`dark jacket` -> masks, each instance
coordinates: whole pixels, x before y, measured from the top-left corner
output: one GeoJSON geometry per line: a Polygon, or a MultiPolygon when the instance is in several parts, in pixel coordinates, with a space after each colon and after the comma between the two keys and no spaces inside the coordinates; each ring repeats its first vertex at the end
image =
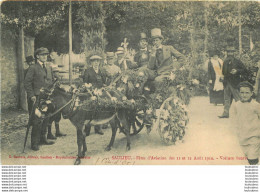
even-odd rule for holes
{"type": "Polygon", "coordinates": [[[36,96],[40,94],[40,89],[42,88],[46,88],[52,84],[54,79],[52,70],[50,66],[46,65],[47,74],[46,72],[41,65],[37,62],[36,64],[32,65],[29,67],[27,72],[26,73],[24,85],[28,97],[30,98],[34,96],[36,96]]]}
{"type": "Polygon", "coordinates": [[[166,72],[169,72],[174,69],[172,68],[177,68],[184,64],[185,60],[185,56],[171,46],[163,45],[161,51],[157,50],[155,56],[151,54],[150,57],[148,69],[149,68],[153,70],[157,70],[158,75],[160,75],[166,72]],[[178,63],[174,63],[172,57],[172,56],[176,57],[178,59],[178,63]]]}
{"type": "Polygon", "coordinates": [[[240,60],[235,58],[236,57],[227,57],[224,62],[222,71],[224,76],[224,81],[223,83],[225,87],[229,81],[232,87],[237,88],[238,85],[241,81],[241,75],[244,75],[247,71],[244,65],[240,60]],[[232,69],[236,69],[237,71],[237,73],[233,75],[233,74],[230,73],[232,69]]]}
{"type": "Polygon", "coordinates": [[[136,53],[134,57],[134,61],[137,63],[138,67],[148,66],[149,62],[149,51],[148,49],[146,50],[140,50],[136,53]]]}
{"type": "Polygon", "coordinates": [[[106,80],[105,74],[106,73],[102,72],[99,68],[98,75],[93,68],[94,67],[89,67],[91,68],[86,69],[83,76],[82,76],[84,84],[85,83],[91,83],[94,87],[99,88],[103,87],[103,83],[104,85],[106,80]]]}

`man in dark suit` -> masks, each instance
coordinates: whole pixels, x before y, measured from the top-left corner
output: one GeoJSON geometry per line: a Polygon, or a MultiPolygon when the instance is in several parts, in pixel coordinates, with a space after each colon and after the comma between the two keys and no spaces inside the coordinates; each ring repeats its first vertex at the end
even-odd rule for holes
{"type": "MultiPolygon", "coordinates": [[[[30,102],[32,107],[34,104],[37,106],[39,101],[40,89],[43,88],[47,87],[52,84],[53,80],[53,76],[52,69],[48,66],[46,65],[47,59],[47,57],[49,53],[48,49],[46,48],[41,47],[35,51],[36,63],[35,65],[30,66],[27,72],[25,79],[25,89],[30,102]]],[[[50,141],[47,140],[47,129],[48,119],[43,120],[43,121],[35,115],[33,113],[33,126],[31,136],[31,148],[34,150],[39,150],[39,144],[43,144],[48,145],[54,144],[54,142],[50,141]]]]}
{"type": "Polygon", "coordinates": [[[138,64],[138,67],[147,67],[149,62],[149,55],[148,44],[147,37],[145,33],[140,33],[139,48],[140,48],[138,52],[136,53],[134,57],[134,61],[138,64]]]}
{"type": "Polygon", "coordinates": [[[185,61],[185,56],[178,51],[172,46],[164,45],[162,45],[163,37],[161,33],[161,29],[157,28],[155,28],[151,30],[151,36],[153,44],[153,47],[151,51],[148,68],[156,71],[157,75],[155,81],[160,81],[164,78],[167,77],[174,68],[179,68],[185,61]],[[173,62],[173,60],[172,56],[176,57],[178,61],[179,62],[173,62]]]}
{"type": "MultiPolygon", "coordinates": [[[[24,78],[25,78],[27,73],[30,66],[35,64],[35,60],[33,56],[27,56],[26,58],[26,62],[28,65],[28,69],[27,67],[24,71],[24,78]]],[[[27,98],[28,110],[30,116],[32,108],[33,107],[33,103],[29,97],[27,95],[27,98]]]]}
{"type": "MultiPolygon", "coordinates": [[[[101,57],[97,55],[94,55],[90,57],[90,59],[91,67],[85,70],[83,77],[83,82],[86,83],[91,83],[94,88],[98,88],[98,89],[104,86],[105,84],[106,79],[105,74],[100,68],[100,63],[102,59],[101,57]]],[[[96,125],[95,128],[95,133],[98,134],[102,135],[104,134],[102,131],[100,126],[96,125]]],[[[91,125],[87,124],[85,128],[87,131],[88,132],[90,131],[91,125]]]]}
{"type": "Polygon", "coordinates": [[[224,76],[223,84],[224,86],[224,111],[222,115],[218,117],[221,118],[229,118],[229,111],[233,98],[237,101],[241,99],[240,98],[239,92],[237,88],[238,85],[241,81],[241,75],[243,75],[247,71],[244,65],[240,60],[235,58],[234,55],[235,51],[236,51],[234,47],[233,46],[231,47],[227,47],[227,57],[224,62],[222,72],[224,76]]]}

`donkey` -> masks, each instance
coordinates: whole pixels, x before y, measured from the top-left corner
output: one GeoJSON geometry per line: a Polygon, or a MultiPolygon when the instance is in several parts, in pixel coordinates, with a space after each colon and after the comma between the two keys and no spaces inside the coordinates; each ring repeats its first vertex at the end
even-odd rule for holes
{"type": "MultiPolygon", "coordinates": [[[[89,111],[81,108],[75,108],[73,104],[75,104],[73,97],[73,93],[68,93],[63,89],[56,85],[53,90],[51,97],[55,106],[56,110],[60,109],[64,107],[61,111],[64,119],[68,118],[75,127],[76,127],[77,131],[78,158],[76,160],[74,164],[76,165],[80,164],[81,160],[80,159],[84,157],[86,152],[87,152],[86,137],[87,134],[84,128],[84,124],[86,120],[93,125],[97,125],[105,122],[109,122],[111,126],[112,130],[112,134],[110,142],[105,149],[107,151],[111,150],[112,145],[113,146],[117,130],[121,122],[122,128],[126,134],[127,140],[126,150],[130,150],[130,125],[127,116],[127,110],[123,109],[119,109],[116,111],[99,111],[96,113],[90,109],[89,111]]],[[[84,95],[85,99],[90,99],[90,95],[84,95]]]]}

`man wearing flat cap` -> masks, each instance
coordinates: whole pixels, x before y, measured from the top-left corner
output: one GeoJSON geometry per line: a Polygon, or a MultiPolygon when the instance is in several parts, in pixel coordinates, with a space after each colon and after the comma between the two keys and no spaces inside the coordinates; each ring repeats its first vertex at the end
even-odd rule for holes
{"type": "MultiPolygon", "coordinates": [[[[105,84],[106,79],[105,74],[103,70],[101,70],[100,65],[102,58],[98,55],[94,55],[90,57],[90,61],[91,67],[85,70],[83,77],[83,82],[86,83],[91,83],[94,88],[102,88],[105,84]]],[[[96,125],[95,128],[95,133],[98,134],[102,135],[104,134],[102,131],[100,126],[96,125]]],[[[91,127],[92,126],[88,124],[85,127],[85,128],[89,134],[89,132],[91,127]]]]}
{"type": "Polygon", "coordinates": [[[236,51],[234,46],[228,46],[226,49],[227,53],[227,57],[224,62],[223,65],[222,72],[224,76],[223,84],[224,86],[224,111],[222,115],[218,117],[221,118],[229,118],[229,110],[233,99],[234,97],[235,101],[239,101],[240,99],[239,90],[238,92],[237,87],[241,81],[241,77],[245,72],[246,74],[246,69],[244,65],[239,59],[235,58],[235,51],[236,51]]]}
{"type": "MultiPolygon", "coordinates": [[[[48,49],[46,48],[40,47],[42,48],[38,48],[35,52],[36,63],[34,65],[30,66],[26,75],[25,80],[25,89],[30,102],[31,102],[31,106],[36,105],[36,107],[39,101],[39,97],[41,88],[45,88],[52,84],[54,78],[53,75],[52,69],[47,64],[46,66],[47,61],[47,57],[49,53],[48,49]]],[[[33,126],[31,136],[31,148],[34,150],[39,150],[39,144],[43,144],[48,145],[54,144],[54,142],[50,141],[47,140],[47,129],[48,119],[45,119],[42,123],[41,120],[35,115],[34,114],[33,121],[33,126]]]]}
{"type": "Polygon", "coordinates": [[[164,45],[162,43],[164,38],[161,33],[161,29],[157,28],[155,28],[151,30],[151,35],[153,46],[152,50],[150,54],[150,59],[148,68],[149,68],[156,71],[158,76],[156,77],[155,81],[161,81],[164,77],[168,76],[173,69],[178,67],[185,62],[185,56],[178,51],[172,46],[164,45]],[[178,59],[178,63],[174,62],[172,56],[173,56],[178,59]]]}

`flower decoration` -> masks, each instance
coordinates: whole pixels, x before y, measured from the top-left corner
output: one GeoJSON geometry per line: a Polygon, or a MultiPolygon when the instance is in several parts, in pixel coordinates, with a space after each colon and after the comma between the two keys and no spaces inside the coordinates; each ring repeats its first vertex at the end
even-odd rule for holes
{"type": "Polygon", "coordinates": [[[115,97],[111,97],[111,101],[116,102],[117,100],[117,98],[115,97]]]}
{"type": "Polygon", "coordinates": [[[98,98],[96,96],[92,96],[91,99],[93,101],[94,101],[98,98]]]}
{"type": "Polygon", "coordinates": [[[133,104],[136,102],[134,101],[136,100],[132,99],[129,101],[133,104]]]}
{"type": "Polygon", "coordinates": [[[149,91],[150,91],[150,88],[148,87],[144,87],[144,90],[149,91]]]}
{"type": "Polygon", "coordinates": [[[87,88],[91,88],[92,86],[92,84],[90,83],[86,83],[83,85],[87,88]]]}
{"type": "Polygon", "coordinates": [[[122,80],[125,85],[128,81],[128,77],[126,75],[122,80]]]}
{"type": "Polygon", "coordinates": [[[93,95],[101,96],[102,94],[102,90],[96,88],[93,92],[95,94],[93,95]]]}
{"type": "Polygon", "coordinates": [[[134,86],[137,88],[141,87],[140,86],[140,84],[138,83],[134,86]]]}
{"type": "Polygon", "coordinates": [[[201,83],[196,79],[192,79],[192,84],[195,85],[199,85],[201,83]]]}
{"type": "Polygon", "coordinates": [[[172,72],[171,72],[169,77],[170,78],[168,79],[173,81],[175,79],[176,75],[172,72]]]}
{"type": "Polygon", "coordinates": [[[149,115],[152,114],[153,111],[150,107],[147,111],[146,109],[146,113],[149,115]]]}
{"type": "Polygon", "coordinates": [[[144,74],[143,72],[139,72],[138,74],[141,78],[142,76],[143,78],[144,74]]]}

